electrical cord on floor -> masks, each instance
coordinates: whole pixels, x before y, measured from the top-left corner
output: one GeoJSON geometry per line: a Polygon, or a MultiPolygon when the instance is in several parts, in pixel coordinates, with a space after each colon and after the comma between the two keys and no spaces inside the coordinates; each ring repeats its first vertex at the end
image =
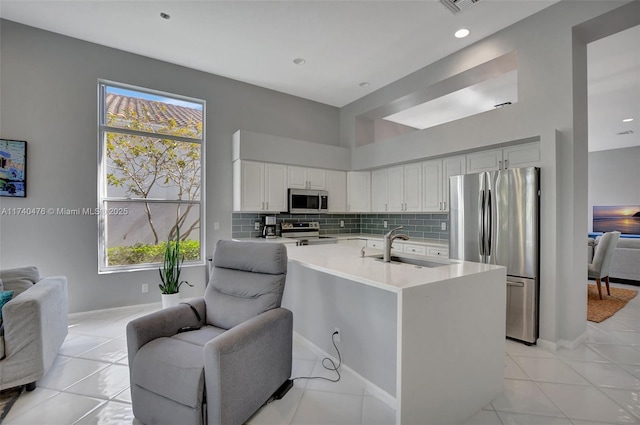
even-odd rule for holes
{"type": "Polygon", "coordinates": [[[294,381],[300,379],[305,379],[309,380],[314,379],[319,379],[328,381],[332,382],[336,382],[340,381],[341,377],[339,370],[341,363],[341,355],[335,341],[335,336],[339,334],[337,331],[332,334],[332,342],[335,349],[338,355],[338,366],[330,357],[326,357],[322,360],[322,364],[324,368],[331,371],[335,371],[337,375],[337,379],[333,379],[319,376],[304,376],[296,377],[292,379],[294,381]],[[325,364],[326,361],[329,364],[325,364]]]}
{"type": "Polygon", "coordinates": [[[331,382],[336,382],[340,381],[341,377],[339,370],[341,363],[341,355],[335,341],[335,336],[339,334],[336,330],[332,335],[332,342],[338,355],[338,366],[330,357],[326,357],[322,360],[322,364],[325,369],[336,372],[338,376],[337,379],[333,379],[319,376],[306,376],[296,377],[286,381],[263,405],[264,406],[282,398],[289,390],[293,385],[294,380],[305,379],[309,380],[314,379],[319,379],[331,382]],[[330,363],[330,365],[324,363],[326,362],[330,363]]]}

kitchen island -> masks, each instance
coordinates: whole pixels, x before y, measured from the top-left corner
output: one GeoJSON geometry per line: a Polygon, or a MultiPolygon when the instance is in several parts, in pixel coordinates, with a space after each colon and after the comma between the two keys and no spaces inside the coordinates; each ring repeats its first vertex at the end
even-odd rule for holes
{"type": "MultiPolygon", "coordinates": [[[[361,376],[373,393],[395,408],[397,424],[445,424],[462,423],[500,394],[503,386],[505,334],[506,272],[504,267],[434,258],[435,267],[417,266],[404,263],[385,263],[369,256],[361,257],[361,250],[354,246],[334,244],[298,247],[288,245],[289,265],[283,305],[294,312],[294,330],[298,335],[325,352],[333,353],[331,336],[335,328],[340,328],[341,340],[339,346],[344,364],[361,376]]],[[[381,253],[368,249],[367,254],[381,253]]]]}

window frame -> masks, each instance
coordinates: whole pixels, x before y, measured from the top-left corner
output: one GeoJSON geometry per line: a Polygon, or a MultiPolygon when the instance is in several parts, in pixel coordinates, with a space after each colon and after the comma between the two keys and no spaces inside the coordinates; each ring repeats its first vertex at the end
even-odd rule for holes
{"type": "MultiPolygon", "coordinates": [[[[107,80],[99,79],[98,84],[97,138],[98,142],[97,211],[105,211],[107,203],[151,203],[174,204],[190,204],[199,205],[200,222],[199,228],[200,260],[185,261],[183,267],[201,266],[205,264],[205,225],[206,163],[205,159],[206,135],[206,101],[204,100],[107,80]],[[106,133],[115,133],[146,137],[162,138],[180,142],[196,143],[200,145],[200,193],[199,200],[183,200],[163,198],[143,198],[109,197],[107,190],[107,181],[106,133]],[[149,133],[142,131],[110,126],[106,124],[107,113],[106,108],[106,87],[129,90],[198,104],[202,105],[202,135],[200,139],[191,138],[161,133],[149,133]]],[[[103,213],[96,214],[98,222],[98,274],[105,274],[146,270],[156,270],[162,264],[159,262],[111,266],[107,265],[107,253],[108,215],[103,213]]]]}

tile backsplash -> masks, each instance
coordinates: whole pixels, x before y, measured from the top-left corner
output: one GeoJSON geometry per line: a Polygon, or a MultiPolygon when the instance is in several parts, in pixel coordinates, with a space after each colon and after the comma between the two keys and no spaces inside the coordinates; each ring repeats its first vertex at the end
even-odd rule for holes
{"type": "Polygon", "coordinates": [[[394,227],[403,226],[402,232],[412,238],[422,238],[431,239],[448,240],[448,214],[444,213],[417,213],[413,214],[407,213],[401,214],[361,214],[360,227],[361,233],[370,234],[384,234],[394,227]],[[442,230],[442,223],[445,223],[446,230],[442,230]],[[383,227],[386,220],[387,228],[383,227]]]}
{"type": "MultiPolygon", "coordinates": [[[[444,213],[386,214],[365,213],[361,214],[297,214],[293,215],[285,213],[276,214],[278,224],[284,221],[305,222],[317,220],[320,224],[320,234],[384,234],[389,230],[400,225],[404,226],[402,232],[413,238],[420,238],[448,240],[448,214],[444,213]],[[446,223],[446,230],[442,230],[442,223],[446,223]],[[344,227],[339,227],[342,220],[344,227]],[[387,228],[383,227],[386,220],[387,228]]],[[[263,224],[265,213],[232,213],[232,237],[237,238],[260,237],[261,231],[254,228],[256,222],[263,224]]],[[[280,226],[277,226],[277,234],[280,235],[280,226]]]]}

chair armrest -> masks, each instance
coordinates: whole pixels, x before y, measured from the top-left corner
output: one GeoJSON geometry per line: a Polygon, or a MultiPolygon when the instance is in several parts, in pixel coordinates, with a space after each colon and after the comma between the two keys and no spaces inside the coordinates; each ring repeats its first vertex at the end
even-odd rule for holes
{"type": "MultiPolygon", "coordinates": [[[[41,280],[33,286],[20,294],[6,304],[3,309],[5,360],[20,358],[23,366],[28,365],[28,369],[32,371],[26,379],[31,379],[28,383],[39,379],[48,369],[54,361],[58,351],[68,332],[68,322],[67,279],[63,276],[57,277],[48,277],[41,280]]],[[[8,370],[4,370],[1,374],[0,385],[13,379],[18,379],[8,370]]]]}
{"type": "Polygon", "coordinates": [[[207,343],[204,348],[204,359],[207,394],[207,411],[209,424],[241,425],[278,389],[281,384],[291,376],[293,320],[292,312],[283,308],[276,308],[263,313],[232,328],[207,343]]]}
{"type": "Polygon", "coordinates": [[[126,327],[127,346],[128,352],[129,364],[133,364],[133,360],[138,350],[147,343],[155,339],[163,337],[169,337],[177,334],[178,330],[183,327],[203,325],[205,320],[205,305],[204,298],[193,298],[195,299],[183,300],[196,308],[201,318],[199,322],[195,314],[187,304],[179,304],[176,306],[160,310],[138,318],[129,322],[126,327]]]}

